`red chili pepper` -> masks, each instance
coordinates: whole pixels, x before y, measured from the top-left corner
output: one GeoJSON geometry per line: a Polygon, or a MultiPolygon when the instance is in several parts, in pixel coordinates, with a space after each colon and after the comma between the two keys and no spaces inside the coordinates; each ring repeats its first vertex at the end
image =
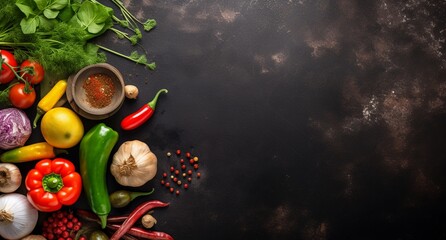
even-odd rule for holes
{"type": "MultiPolygon", "coordinates": [[[[164,232],[147,230],[137,227],[132,227],[128,230],[127,234],[138,238],[156,240],[173,240],[174,238],[168,234],[164,232]]],[[[112,230],[118,230],[121,226],[122,225],[114,224],[107,224],[107,228],[111,229],[112,230]]]]}
{"type": "Polygon", "coordinates": [[[148,103],[141,107],[140,109],[124,118],[121,122],[121,128],[125,130],[131,130],[135,129],[140,126],[148,120],[154,113],[157,101],[158,98],[161,93],[166,93],[169,91],[166,89],[162,89],[157,92],[157,93],[153,99],[148,103]]]}
{"type": "Polygon", "coordinates": [[[45,212],[52,212],[61,209],[63,205],[73,205],[78,199],[82,190],[82,183],[80,175],[75,170],[74,164],[69,160],[61,158],[55,158],[54,160],[46,159],[39,161],[35,166],[35,168],[29,171],[26,177],[25,184],[28,191],[27,197],[31,204],[40,211],[45,212]]]}
{"type": "Polygon", "coordinates": [[[151,200],[143,203],[138,206],[130,213],[128,217],[122,224],[118,230],[111,236],[110,240],[117,240],[119,239],[131,229],[134,223],[145,214],[145,213],[154,208],[161,207],[165,207],[169,205],[169,203],[165,203],[160,201],[155,200],[151,200]]]}

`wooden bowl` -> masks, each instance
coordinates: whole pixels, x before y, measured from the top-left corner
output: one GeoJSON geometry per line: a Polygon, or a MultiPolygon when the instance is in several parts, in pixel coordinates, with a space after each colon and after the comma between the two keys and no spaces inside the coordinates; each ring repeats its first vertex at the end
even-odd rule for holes
{"type": "Polygon", "coordinates": [[[124,81],[121,73],[112,65],[105,63],[100,63],[87,66],[68,79],[67,98],[70,104],[75,111],[82,116],[89,119],[96,120],[104,119],[111,116],[120,109],[125,99],[124,86],[124,81]],[[91,81],[90,77],[97,76],[97,74],[101,74],[103,78],[107,78],[107,81],[102,81],[103,87],[98,89],[114,89],[106,93],[101,93],[101,91],[94,91],[95,95],[86,90],[88,89],[92,90],[90,85],[91,81]],[[107,94],[109,102],[98,104],[97,98],[95,98],[96,93],[107,94]]]}

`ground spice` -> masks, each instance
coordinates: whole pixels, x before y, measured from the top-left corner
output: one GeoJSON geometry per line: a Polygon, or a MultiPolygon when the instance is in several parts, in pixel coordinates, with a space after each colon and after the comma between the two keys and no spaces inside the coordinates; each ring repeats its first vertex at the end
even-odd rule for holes
{"type": "Polygon", "coordinates": [[[108,106],[111,102],[112,98],[116,91],[115,86],[110,76],[105,74],[99,73],[90,75],[84,83],[83,86],[86,94],[87,102],[89,102],[92,107],[97,108],[102,108],[108,106]]]}

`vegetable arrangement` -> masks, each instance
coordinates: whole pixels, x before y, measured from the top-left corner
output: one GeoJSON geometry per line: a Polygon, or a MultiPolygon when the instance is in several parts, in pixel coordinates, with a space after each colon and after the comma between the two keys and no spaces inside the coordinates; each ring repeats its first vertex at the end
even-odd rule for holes
{"type": "MultiPolygon", "coordinates": [[[[101,121],[84,132],[84,121],[70,108],[61,106],[60,101],[64,96],[68,86],[67,80],[69,76],[85,66],[106,60],[104,52],[112,53],[153,70],[157,67],[154,62],[149,62],[145,55],[135,51],[126,55],[95,43],[94,39],[108,31],[135,46],[142,38],[142,31],[149,31],[157,25],[155,20],[140,21],[128,10],[120,0],[110,0],[119,12],[119,17],[113,9],[95,0],[0,0],[0,130],[0,237],[7,239],[109,239],[163,239],[174,239],[165,232],[146,229],[153,228],[157,221],[153,216],[153,209],[167,207],[169,203],[157,200],[141,200],[154,193],[155,189],[134,191],[126,187],[142,187],[157,176],[158,162],[155,154],[146,143],[138,140],[125,141],[113,152],[119,139],[119,133],[101,121]],[[109,194],[107,174],[112,175],[117,184],[124,187],[109,194]],[[73,209],[83,194],[90,210],[73,209]],[[33,130],[40,131],[43,139],[39,142],[28,142],[33,130]],[[41,231],[33,232],[39,217],[39,212],[44,212],[41,231]],[[128,211],[128,215],[110,216],[112,208],[128,211]],[[32,124],[27,114],[33,105],[37,109],[32,124]],[[144,202],[133,209],[127,208],[137,198],[144,202]],[[79,159],[69,159],[71,150],[78,150],[79,159]],[[20,166],[33,164],[30,170],[21,173],[20,166]],[[23,185],[25,194],[18,193],[23,185]],[[36,89],[41,89],[41,94],[36,94],[36,89]],[[64,152],[67,158],[59,157],[64,152]],[[75,170],[78,162],[79,172],[75,170]],[[40,128],[36,128],[40,119],[40,128]],[[42,89],[48,90],[43,94],[42,89]]],[[[167,93],[168,89],[160,89],[151,101],[121,121],[121,130],[133,130],[142,126],[154,115],[157,101],[161,93],[167,93]]],[[[136,85],[125,85],[125,94],[128,99],[136,99],[139,93],[136,85]]]]}

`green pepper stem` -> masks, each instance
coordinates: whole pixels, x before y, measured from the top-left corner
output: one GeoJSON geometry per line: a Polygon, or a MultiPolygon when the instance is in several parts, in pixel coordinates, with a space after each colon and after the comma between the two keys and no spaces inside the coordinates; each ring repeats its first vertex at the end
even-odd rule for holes
{"type": "Polygon", "coordinates": [[[40,118],[42,116],[45,114],[45,111],[41,110],[43,109],[37,108],[37,112],[33,122],[33,128],[36,128],[37,126],[37,122],[40,118]]]}
{"type": "Polygon", "coordinates": [[[106,228],[107,224],[107,220],[108,214],[104,214],[106,215],[98,215],[99,218],[101,223],[101,228],[104,229],[106,228]]]}
{"type": "Polygon", "coordinates": [[[44,176],[42,180],[42,185],[43,189],[47,192],[56,193],[64,186],[62,177],[58,174],[54,173],[52,173],[44,176]]]}
{"type": "Polygon", "coordinates": [[[148,104],[148,106],[154,110],[155,110],[156,105],[158,98],[161,93],[168,93],[168,90],[166,89],[162,89],[160,90],[159,90],[155,96],[148,104]]]}
{"type": "Polygon", "coordinates": [[[152,190],[149,192],[130,192],[129,194],[130,198],[130,202],[131,201],[140,196],[144,196],[149,195],[153,193],[155,189],[153,187],[152,190]]]}

